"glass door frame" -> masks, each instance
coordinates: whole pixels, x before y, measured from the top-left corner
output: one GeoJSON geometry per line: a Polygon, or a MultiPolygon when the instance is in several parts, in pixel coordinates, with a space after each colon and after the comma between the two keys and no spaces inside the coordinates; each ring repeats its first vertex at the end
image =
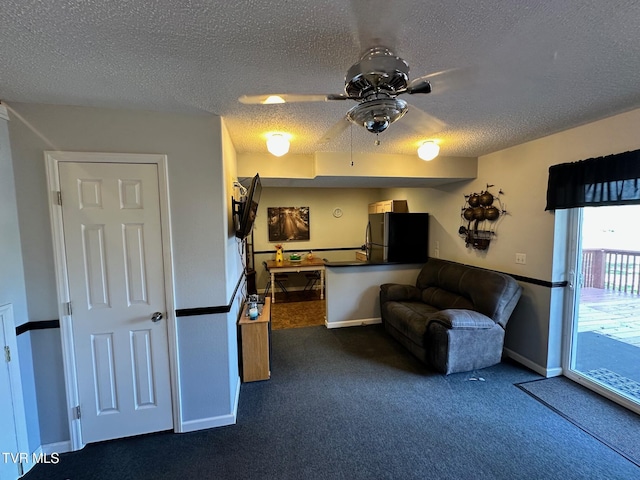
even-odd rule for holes
{"type": "Polygon", "coordinates": [[[580,300],[580,291],[582,283],[582,240],[583,208],[574,208],[566,210],[566,269],[568,282],[564,305],[563,335],[564,339],[562,350],[562,367],[564,376],[609,399],[635,412],[640,414],[640,405],[595,381],[583,373],[572,368],[572,361],[578,333],[577,325],[578,321],[580,300]]]}

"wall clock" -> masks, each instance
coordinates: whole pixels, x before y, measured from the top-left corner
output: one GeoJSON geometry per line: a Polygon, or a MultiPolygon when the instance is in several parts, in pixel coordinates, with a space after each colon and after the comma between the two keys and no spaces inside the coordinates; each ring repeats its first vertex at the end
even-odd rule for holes
{"type": "Polygon", "coordinates": [[[343,214],[343,212],[341,208],[335,208],[333,211],[333,216],[336,218],[340,218],[343,214]]]}

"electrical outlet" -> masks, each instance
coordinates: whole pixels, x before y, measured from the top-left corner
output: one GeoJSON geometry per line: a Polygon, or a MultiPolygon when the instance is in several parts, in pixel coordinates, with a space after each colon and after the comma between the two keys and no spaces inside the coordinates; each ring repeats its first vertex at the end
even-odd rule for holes
{"type": "Polygon", "coordinates": [[[435,241],[435,250],[439,250],[440,244],[440,242],[439,241],[435,241]]]}
{"type": "Polygon", "coordinates": [[[515,263],[518,264],[525,265],[526,263],[526,254],[524,253],[516,253],[515,256],[515,263]]]}
{"type": "Polygon", "coordinates": [[[436,258],[440,258],[440,252],[438,248],[437,247],[434,251],[434,257],[436,258]]]}

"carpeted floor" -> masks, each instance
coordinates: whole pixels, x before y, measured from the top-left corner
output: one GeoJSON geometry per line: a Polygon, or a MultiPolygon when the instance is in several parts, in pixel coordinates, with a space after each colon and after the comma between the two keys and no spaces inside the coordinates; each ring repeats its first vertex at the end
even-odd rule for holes
{"type": "Polygon", "coordinates": [[[542,377],[510,361],[479,371],[443,376],[429,370],[387,335],[381,325],[336,329],[317,327],[285,329],[272,332],[272,380],[242,384],[236,425],[185,434],[162,433],[88,445],[83,450],[62,455],[58,464],[37,465],[24,480],[207,479],[280,480],[347,479],[499,479],[640,479],[640,468],[513,385],[542,377]]]}
{"type": "Polygon", "coordinates": [[[569,421],[630,460],[640,467],[640,416],[622,407],[578,384],[564,377],[556,377],[518,384],[518,386],[548,407],[569,421]]]}

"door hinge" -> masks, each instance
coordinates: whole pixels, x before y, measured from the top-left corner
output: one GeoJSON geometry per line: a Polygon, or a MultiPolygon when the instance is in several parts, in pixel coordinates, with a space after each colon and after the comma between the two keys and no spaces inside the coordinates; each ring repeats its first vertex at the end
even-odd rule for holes
{"type": "Polygon", "coordinates": [[[8,346],[4,346],[5,360],[7,363],[11,362],[11,356],[10,347],[8,346]]]}
{"type": "Polygon", "coordinates": [[[79,405],[74,408],[74,413],[75,419],[80,419],[81,417],[81,408],[79,405]]]}
{"type": "Polygon", "coordinates": [[[68,316],[72,315],[72,309],[71,302],[67,302],[63,304],[64,313],[67,317],[68,316]]]}
{"type": "Polygon", "coordinates": [[[56,196],[56,203],[61,206],[62,206],[62,195],[61,191],[57,191],[55,192],[56,196]]]}

